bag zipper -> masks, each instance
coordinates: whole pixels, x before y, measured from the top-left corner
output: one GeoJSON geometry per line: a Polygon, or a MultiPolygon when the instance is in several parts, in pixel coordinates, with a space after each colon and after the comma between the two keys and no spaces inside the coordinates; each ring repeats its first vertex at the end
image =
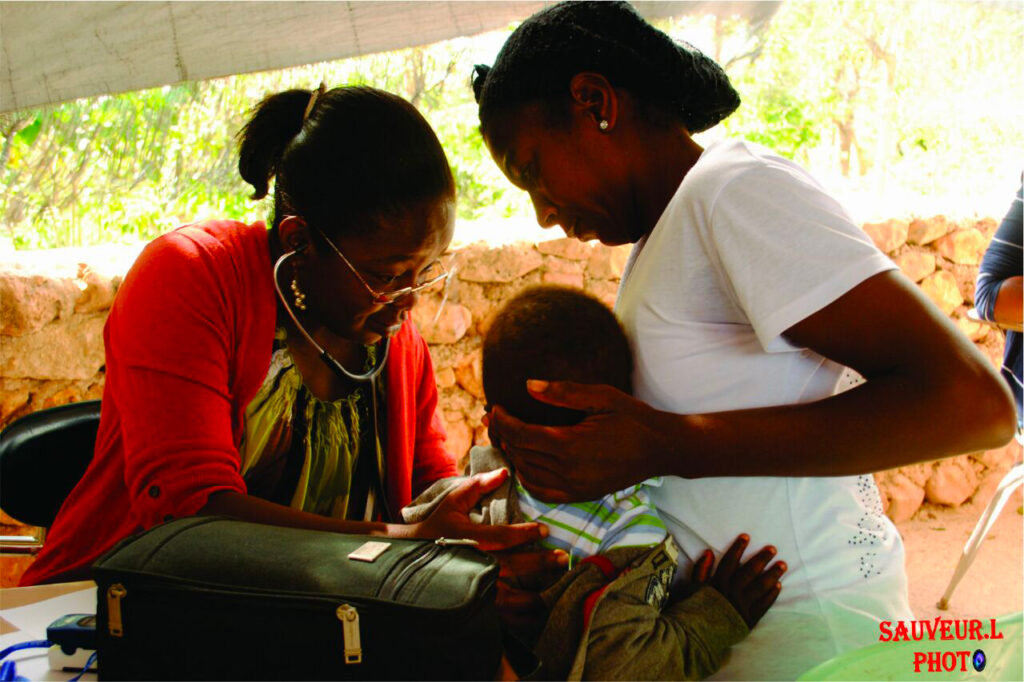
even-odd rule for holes
{"type": "Polygon", "coordinates": [[[128,594],[122,583],[114,583],[107,589],[108,623],[109,634],[114,637],[123,637],[123,626],[121,608],[121,599],[128,594]]]}
{"type": "Polygon", "coordinates": [[[362,662],[362,656],[359,623],[359,614],[356,608],[349,604],[342,604],[336,608],[336,616],[341,621],[343,637],[344,657],[345,664],[357,664],[362,662]]]}
{"type": "Polygon", "coordinates": [[[442,545],[431,543],[420,550],[396,573],[394,578],[389,578],[382,587],[380,593],[386,599],[395,600],[404,586],[421,567],[432,560],[442,550],[442,545]]]}

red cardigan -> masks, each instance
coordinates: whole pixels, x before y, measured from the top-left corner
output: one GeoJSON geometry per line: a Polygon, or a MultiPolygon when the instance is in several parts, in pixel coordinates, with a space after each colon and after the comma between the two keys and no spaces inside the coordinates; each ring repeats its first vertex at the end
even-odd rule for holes
{"type": "MultiPolygon", "coordinates": [[[[23,585],[87,577],[90,564],[120,539],[165,521],[199,512],[214,491],[247,491],[240,473],[239,445],[243,431],[244,411],[268,372],[276,321],[276,303],[266,226],[260,222],[250,225],[232,221],[209,221],[186,226],[157,239],[147,246],[124,279],[105,326],[106,378],[100,425],[93,462],[63,505],[39,555],[21,579],[23,585]]],[[[436,413],[437,394],[431,359],[426,344],[409,321],[393,339],[385,371],[386,409],[387,491],[393,517],[431,482],[456,473],[454,460],[444,447],[445,434],[436,413]]]]}

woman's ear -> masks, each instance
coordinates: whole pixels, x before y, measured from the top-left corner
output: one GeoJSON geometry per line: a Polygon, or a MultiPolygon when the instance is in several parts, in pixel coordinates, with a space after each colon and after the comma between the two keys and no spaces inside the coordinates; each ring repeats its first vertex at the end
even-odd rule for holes
{"type": "Polygon", "coordinates": [[[601,133],[608,133],[616,126],[619,110],[619,100],[614,88],[604,76],[598,73],[590,72],[582,72],[575,75],[570,82],[570,92],[574,105],[574,109],[584,114],[601,133]]]}
{"type": "Polygon", "coordinates": [[[279,222],[278,233],[283,248],[285,252],[293,251],[297,253],[302,254],[309,249],[311,240],[308,227],[305,221],[301,217],[289,215],[285,217],[279,222]]]}

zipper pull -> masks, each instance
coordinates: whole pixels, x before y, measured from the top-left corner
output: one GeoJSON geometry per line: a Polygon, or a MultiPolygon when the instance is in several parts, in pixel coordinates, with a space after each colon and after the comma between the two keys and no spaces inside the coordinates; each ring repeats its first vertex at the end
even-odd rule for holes
{"type": "Polygon", "coordinates": [[[478,541],[466,538],[460,539],[451,539],[440,537],[435,540],[435,544],[442,547],[453,546],[475,546],[480,545],[478,541]]]}
{"type": "Polygon", "coordinates": [[[355,607],[348,604],[342,604],[336,610],[336,615],[342,624],[345,664],[361,663],[362,657],[359,624],[359,615],[355,607]]]}
{"type": "Polygon", "coordinates": [[[123,585],[119,583],[115,583],[110,586],[107,591],[108,611],[108,627],[111,636],[118,637],[123,637],[123,629],[121,607],[121,599],[127,595],[127,591],[123,585]]]}

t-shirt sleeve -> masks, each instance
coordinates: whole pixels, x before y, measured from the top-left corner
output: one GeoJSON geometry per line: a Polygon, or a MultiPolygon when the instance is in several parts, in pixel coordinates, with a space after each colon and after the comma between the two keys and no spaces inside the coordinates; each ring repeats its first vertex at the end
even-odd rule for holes
{"type": "Polygon", "coordinates": [[[126,482],[132,502],[132,511],[143,527],[150,527],[172,517],[190,515],[202,509],[211,493],[225,489],[245,493],[232,426],[232,395],[229,382],[234,344],[226,286],[211,263],[211,254],[184,235],[172,232],[146,248],[120,289],[105,332],[108,349],[108,378],[111,390],[105,394],[116,401],[121,420],[126,482]]]}
{"type": "Polygon", "coordinates": [[[1024,188],[1020,188],[1017,193],[1013,203],[1002,221],[986,251],[980,264],[974,302],[976,308],[983,319],[993,320],[995,304],[1001,288],[1006,279],[1022,274],[1022,211],[1022,194],[1024,188]]]}
{"type": "Polygon", "coordinates": [[[726,289],[748,318],[763,348],[768,352],[781,352],[795,349],[782,335],[790,327],[825,307],[869,277],[896,266],[875,247],[868,236],[854,224],[842,206],[808,178],[785,166],[770,163],[752,167],[733,177],[723,186],[711,204],[705,240],[726,289]]]}

